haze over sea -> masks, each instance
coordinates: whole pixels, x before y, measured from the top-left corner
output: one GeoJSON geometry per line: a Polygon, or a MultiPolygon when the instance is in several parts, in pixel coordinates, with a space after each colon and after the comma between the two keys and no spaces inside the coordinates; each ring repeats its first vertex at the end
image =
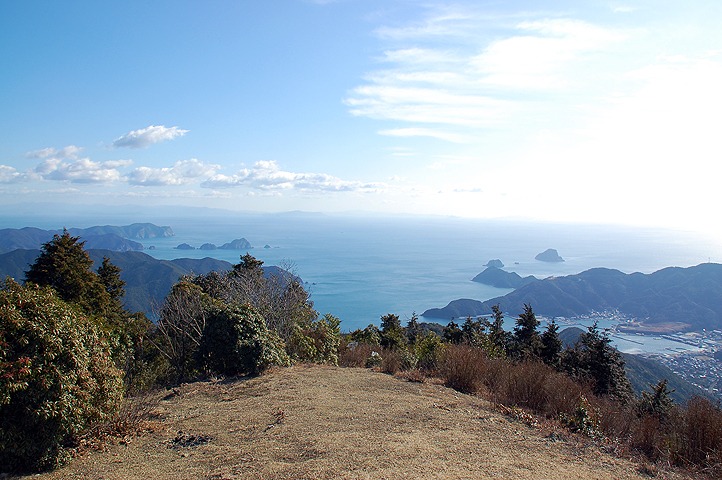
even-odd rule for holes
{"type": "MultiPolygon", "coordinates": [[[[38,213],[15,218],[7,211],[0,223],[4,227],[37,226],[43,228],[84,227],[109,224],[120,225],[142,221],[171,226],[176,236],[142,241],[146,253],[160,259],[213,257],[237,264],[244,250],[177,250],[176,245],[187,243],[197,248],[204,243],[222,244],[243,237],[252,244],[251,254],[268,265],[291,263],[296,274],[302,278],[311,294],[315,307],[321,314],[330,313],[342,319],[342,330],[349,331],[375,323],[386,313],[397,313],[404,323],[415,312],[419,314],[429,308],[440,307],[457,298],[489,299],[511,292],[470,281],[490,259],[501,259],[506,270],[539,278],[575,274],[594,267],[614,268],[627,273],[637,272],[650,273],[668,266],[688,267],[709,261],[722,261],[722,246],[713,240],[690,232],[602,225],[556,224],[509,220],[478,220],[447,217],[330,215],[295,212],[278,214],[242,214],[213,210],[170,210],[125,212],[119,208],[103,216],[96,213],[77,213],[61,220],[38,213]],[[565,260],[562,264],[539,262],[533,257],[548,248],[555,248],[565,260]]],[[[507,312],[508,318],[514,318],[520,312],[507,312]]]]}
{"type": "Polygon", "coordinates": [[[219,245],[244,236],[254,248],[249,252],[269,266],[290,262],[311,293],[316,309],[321,313],[331,313],[341,318],[343,330],[352,330],[377,322],[382,314],[397,313],[402,320],[433,307],[440,307],[457,298],[489,299],[510,292],[470,281],[490,259],[501,259],[506,270],[539,278],[572,274],[596,267],[616,268],[626,273],[638,272],[649,273],[668,266],[686,267],[709,261],[722,261],[722,245],[698,234],[655,229],[611,226],[548,224],[506,220],[479,220],[442,217],[392,216],[385,217],[341,216],[301,213],[271,214],[234,214],[209,210],[201,212],[166,213],[149,218],[147,213],[125,218],[79,218],[76,223],[43,221],[44,227],[87,226],[94,224],[123,224],[141,220],[171,226],[175,237],[143,241],[147,253],[159,259],[213,257],[236,263],[244,252],[229,250],[176,250],[178,244],[187,243],[197,248],[206,242],[219,245]],[[548,248],[557,248],[565,263],[547,263],[534,260],[535,255],[548,248]]]}

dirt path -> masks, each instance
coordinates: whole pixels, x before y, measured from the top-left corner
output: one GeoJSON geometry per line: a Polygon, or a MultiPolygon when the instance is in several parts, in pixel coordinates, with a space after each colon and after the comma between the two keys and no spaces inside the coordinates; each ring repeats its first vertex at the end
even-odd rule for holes
{"type": "Polygon", "coordinates": [[[155,431],[134,438],[126,444],[116,443],[103,452],[92,452],[74,460],[65,469],[33,478],[52,479],[68,478],[97,479],[168,479],[329,478],[388,479],[411,478],[616,479],[649,478],[638,475],[634,464],[588,449],[584,454],[564,443],[546,438],[539,431],[493,411],[485,401],[435,385],[406,382],[389,376],[362,369],[345,369],[321,366],[298,366],[279,370],[255,379],[230,383],[198,383],[185,385],[157,405],[161,420],[155,431]]]}

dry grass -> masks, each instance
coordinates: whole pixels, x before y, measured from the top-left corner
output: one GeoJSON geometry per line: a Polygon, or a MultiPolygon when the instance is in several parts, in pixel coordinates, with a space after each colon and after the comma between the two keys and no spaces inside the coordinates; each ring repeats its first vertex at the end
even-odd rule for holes
{"type": "Polygon", "coordinates": [[[317,366],[297,366],[245,381],[196,383],[183,385],[172,395],[159,394],[154,412],[159,419],[155,429],[135,438],[109,445],[106,451],[91,451],[59,471],[34,477],[41,479],[174,479],[347,478],[362,479],[391,478],[538,478],[635,479],[649,478],[637,472],[639,466],[589,448],[580,449],[520,420],[496,412],[491,403],[429,382],[410,382],[364,369],[317,366]]]}

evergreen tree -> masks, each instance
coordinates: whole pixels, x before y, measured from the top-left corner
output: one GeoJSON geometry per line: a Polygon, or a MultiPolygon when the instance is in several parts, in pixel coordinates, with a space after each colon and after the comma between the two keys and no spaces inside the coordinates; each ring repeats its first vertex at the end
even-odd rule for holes
{"type": "Polygon", "coordinates": [[[642,392],[641,398],[637,407],[637,411],[640,416],[645,415],[654,415],[662,421],[667,419],[675,403],[669,395],[675,391],[667,389],[668,379],[664,379],[652,386],[652,392],[642,392]]]}
{"type": "Polygon", "coordinates": [[[460,344],[463,339],[463,331],[459,327],[452,319],[443,330],[443,336],[446,341],[453,344],[460,344]]]}
{"type": "Polygon", "coordinates": [[[104,257],[101,266],[97,269],[97,274],[100,281],[109,295],[114,307],[118,312],[122,311],[122,299],[125,294],[125,282],[120,278],[121,269],[115,265],[111,263],[109,257],[104,257]]]}
{"type": "Polygon", "coordinates": [[[558,326],[554,320],[547,325],[547,327],[541,336],[541,348],[540,355],[545,364],[558,368],[560,364],[562,348],[563,344],[558,334],[558,326]]]}
{"type": "Polygon", "coordinates": [[[503,328],[504,315],[498,304],[492,306],[493,318],[493,322],[490,323],[489,328],[489,336],[492,343],[501,351],[506,352],[508,349],[508,334],[503,328]]]}
{"type": "Polygon", "coordinates": [[[476,320],[469,316],[465,321],[461,328],[463,336],[463,341],[468,344],[474,346],[480,346],[486,342],[487,338],[484,331],[485,327],[480,320],[476,320]]]}
{"type": "Polygon", "coordinates": [[[43,244],[41,253],[25,274],[27,282],[42,286],[48,286],[54,289],[64,301],[78,305],[87,314],[107,315],[113,311],[113,303],[109,294],[96,273],[91,270],[93,264],[92,260],[84,249],[85,242],[79,241],[79,237],[72,237],[65,229],[62,235],[55,234],[52,240],[43,244]]]}
{"type": "Polygon", "coordinates": [[[596,321],[592,326],[588,327],[588,331],[580,336],[578,359],[578,364],[575,369],[577,374],[591,379],[594,383],[594,393],[598,395],[607,395],[612,396],[623,402],[629,402],[633,397],[633,390],[624,370],[625,363],[623,357],[617,349],[611,346],[611,339],[606,331],[599,331],[596,321]]]}
{"type": "Polygon", "coordinates": [[[406,328],[406,334],[408,342],[411,346],[415,344],[421,332],[420,327],[418,323],[418,316],[414,311],[411,317],[408,322],[406,328]]]}
{"type": "Polygon", "coordinates": [[[523,313],[519,315],[517,320],[513,338],[514,348],[516,356],[520,358],[537,357],[540,355],[541,347],[541,340],[537,329],[540,323],[537,319],[530,305],[525,304],[523,313]]]}
{"type": "Polygon", "coordinates": [[[381,346],[387,348],[394,350],[404,347],[406,344],[406,337],[403,329],[401,326],[399,316],[395,314],[390,313],[381,317],[381,327],[380,331],[381,341],[381,346]]]}

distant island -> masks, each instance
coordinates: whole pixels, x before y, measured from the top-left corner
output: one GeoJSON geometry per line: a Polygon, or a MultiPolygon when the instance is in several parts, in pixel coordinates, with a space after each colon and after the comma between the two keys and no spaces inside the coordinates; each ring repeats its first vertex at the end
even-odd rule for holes
{"type": "Polygon", "coordinates": [[[446,307],[429,309],[421,315],[427,318],[447,319],[490,314],[492,306],[498,304],[504,312],[521,312],[525,304],[530,304],[539,315],[550,317],[577,317],[595,313],[616,311],[637,321],[625,324],[626,331],[658,333],[722,328],[722,264],[706,263],[689,268],[669,267],[650,274],[635,273],[626,274],[614,269],[596,268],[574,275],[548,278],[531,282],[518,288],[509,294],[483,302],[471,299],[460,299],[450,302],[446,307]]]}
{"type": "Polygon", "coordinates": [[[550,248],[536,255],[535,258],[536,260],[540,261],[553,263],[564,262],[564,260],[559,254],[556,249],[552,249],[550,248]]]}
{"type": "MultiPolygon", "coordinates": [[[[198,248],[201,250],[214,250],[218,249],[225,250],[244,250],[253,248],[251,244],[244,238],[240,238],[224,244],[220,246],[216,246],[215,244],[211,243],[205,243],[198,248]]],[[[182,243],[175,247],[175,249],[182,250],[195,250],[195,248],[187,243],[182,243]]]]}
{"type": "MultiPolygon", "coordinates": [[[[143,245],[135,240],[170,237],[174,236],[173,230],[168,226],[159,226],[149,223],[136,223],[126,226],[97,226],[86,228],[69,228],[68,231],[71,235],[80,237],[85,243],[85,248],[92,249],[105,249],[115,251],[140,251],[144,249],[143,245]]],[[[55,234],[62,234],[63,230],[47,230],[31,227],[26,227],[18,229],[0,229],[0,253],[7,252],[18,249],[38,249],[45,243],[51,240],[55,234]]]]}
{"type": "Polygon", "coordinates": [[[504,263],[499,259],[490,259],[484,266],[488,267],[492,267],[499,268],[499,269],[504,268],[504,263]]]}
{"type": "Polygon", "coordinates": [[[510,288],[515,289],[532,282],[537,281],[536,277],[532,276],[524,277],[524,278],[513,272],[507,272],[494,266],[488,266],[485,270],[474,277],[472,281],[484,284],[498,288],[510,288]]]}

